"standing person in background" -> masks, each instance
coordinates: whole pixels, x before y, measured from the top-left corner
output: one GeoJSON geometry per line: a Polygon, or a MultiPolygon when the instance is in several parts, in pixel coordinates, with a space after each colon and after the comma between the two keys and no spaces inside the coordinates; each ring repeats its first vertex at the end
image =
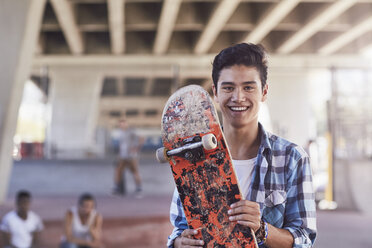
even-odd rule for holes
{"type": "Polygon", "coordinates": [[[90,194],[86,193],[81,195],[78,201],[78,207],[73,207],[67,211],[65,218],[64,231],[65,229],[65,235],[62,239],[62,244],[61,242],[60,248],[99,248],[103,247],[101,239],[102,229],[102,216],[95,211],[96,205],[95,198],[90,194]]]}
{"type": "Polygon", "coordinates": [[[22,190],[17,193],[16,200],[16,210],[14,210],[5,215],[0,225],[0,231],[3,237],[5,247],[14,248],[34,248],[39,247],[39,237],[41,232],[43,228],[43,224],[40,217],[36,214],[30,210],[31,202],[31,195],[28,191],[22,190]]]}
{"type": "Polygon", "coordinates": [[[123,174],[126,168],[129,168],[134,177],[136,188],[135,193],[136,191],[137,196],[140,196],[142,189],[142,185],[141,178],[139,172],[138,166],[139,152],[143,144],[144,140],[136,135],[135,131],[130,127],[125,119],[121,119],[119,123],[120,130],[119,141],[119,160],[116,167],[114,177],[114,186],[113,193],[123,195],[126,193],[124,189],[124,181],[123,174]]]}

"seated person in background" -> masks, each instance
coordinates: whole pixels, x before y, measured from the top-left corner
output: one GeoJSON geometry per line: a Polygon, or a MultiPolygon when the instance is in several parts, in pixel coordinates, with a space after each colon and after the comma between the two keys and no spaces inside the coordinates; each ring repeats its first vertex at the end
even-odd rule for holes
{"type": "Polygon", "coordinates": [[[40,217],[36,214],[30,210],[31,200],[31,194],[27,191],[22,190],[17,193],[16,200],[16,209],[8,213],[4,216],[0,225],[0,232],[3,237],[4,247],[15,248],[34,248],[38,247],[38,241],[40,233],[43,228],[43,224],[40,217]]]}
{"type": "Polygon", "coordinates": [[[81,195],[78,201],[78,207],[73,207],[67,211],[65,218],[65,235],[62,239],[62,242],[60,248],[96,248],[103,247],[101,242],[102,222],[102,217],[95,209],[96,205],[95,198],[90,194],[86,193],[81,195]]]}

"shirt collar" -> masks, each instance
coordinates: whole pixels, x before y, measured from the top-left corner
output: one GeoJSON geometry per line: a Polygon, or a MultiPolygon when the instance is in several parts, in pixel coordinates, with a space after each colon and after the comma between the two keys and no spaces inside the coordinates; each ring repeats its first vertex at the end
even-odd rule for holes
{"type": "Polygon", "coordinates": [[[272,148],[271,144],[269,140],[269,135],[266,131],[261,123],[258,123],[259,127],[259,134],[261,137],[261,142],[259,150],[259,154],[263,154],[265,151],[266,149],[269,152],[271,152],[272,148]]]}

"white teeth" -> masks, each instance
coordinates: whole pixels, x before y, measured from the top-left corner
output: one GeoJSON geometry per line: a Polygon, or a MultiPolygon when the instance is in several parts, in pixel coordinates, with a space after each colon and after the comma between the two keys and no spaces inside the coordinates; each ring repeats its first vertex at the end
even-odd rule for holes
{"type": "Polygon", "coordinates": [[[244,111],[248,109],[248,107],[230,107],[231,110],[236,111],[244,111]]]}

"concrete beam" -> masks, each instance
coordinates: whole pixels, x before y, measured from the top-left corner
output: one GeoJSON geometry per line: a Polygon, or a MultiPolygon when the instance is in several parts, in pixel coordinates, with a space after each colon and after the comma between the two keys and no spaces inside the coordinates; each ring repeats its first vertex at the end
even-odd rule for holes
{"type": "MultiPolygon", "coordinates": [[[[191,74],[194,69],[194,74],[198,74],[210,76],[211,68],[211,62],[216,54],[206,54],[204,55],[167,55],[161,56],[141,55],[107,56],[90,55],[77,57],[71,56],[37,56],[34,60],[34,67],[48,66],[69,66],[73,67],[82,66],[93,66],[94,70],[117,71],[119,73],[123,71],[132,75],[140,73],[145,74],[142,66],[149,67],[148,73],[154,75],[161,72],[166,72],[172,76],[172,65],[177,64],[180,66],[180,75],[184,75],[184,70],[189,70],[191,74]]],[[[307,68],[325,68],[333,66],[337,67],[371,67],[371,61],[366,58],[362,58],[358,55],[334,55],[330,56],[297,54],[291,55],[274,55],[270,55],[270,66],[280,68],[298,68],[302,67],[307,68]]]]}
{"type": "Polygon", "coordinates": [[[72,54],[77,55],[82,54],[84,50],[84,45],[82,37],[77,25],[71,2],[64,0],[50,0],[55,12],[56,16],[61,27],[63,32],[72,54]]]}
{"type": "Polygon", "coordinates": [[[173,31],[176,20],[180,6],[181,2],[181,0],[165,0],[163,4],[163,6],[158,27],[154,45],[153,52],[156,54],[164,54],[167,50],[172,32],[173,31]]]}
{"type": "Polygon", "coordinates": [[[124,65],[128,66],[139,65],[152,65],[155,70],[158,67],[167,66],[170,70],[172,66],[176,64],[182,67],[188,66],[193,67],[203,66],[207,64],[210,66],[212,60],[215,55],[204,55],[200,56],[190,55],[159,55],[155,56],[151,55],[125,55],[121,56],[93,55],[88,55],[76,57],[67,55],[68,56],[62,56],[47,55],[43,56],[37,56],[34,60],[34,65],[37,66],[47,65],[66,66],[90,66],[97,65],[101,66],[110,65],[124,65]]]}
{"type": "MultiPolygon", "coordinates": [[[[138,128],[150,127],[155,128],[160,131],[161,119],[161,113],[162,115],[161,111],[159,115],[149,116],[127,116],[126,118],[131,126],[138,128]]],[[[101,115],[99,120],[99,124],[100,126],[104,126],[108,128],[111,128],[117,125],[118,121],[118,117],[112,117],[108,115],[103,116],[101,115]]]]}
{"type": "Polygon", "coordinates": [[[340,0],[336,1],[328,7],[324,9],[316,16],[309,21],[306,25],[293,35],[278,48],[276,52],[283,54],[288,54],[294,50],[302,44],[309,38],[324,27],[331,21],[340,15],[348,9],[355,4],[356,0],[340,0]]]}
{"type": "Polygon", "coordinates": [[[43,53],[43,42],[39,37],[37,44],[35,52],[35,54],[39,55],[43,53]]]}
{"type": "Polygon", "coordinates": [[[359,53],[362,55],[366,57],[371,57],[372,59],[372,43],[366,46],[361,49],[360,49],[359,53]]]}
{"type": "Polygon", "coordinates": [[[299,69],[301,68],[305,69],[312,68],[328,68],[332,67],[349,68],[370,68],[372,65],[372,59],[367,58],[363,58],[359,55],[331,55],[333,56],[325,55],[326,56],[318,55],[278,55],[276,56],[271,56],[269,59],[271,68],[290,68],[288,69],[295,68],[299,69]]]}
{"type": "Polygon", "coordinates": [[[196,44],[194,51],[194,53],[198,54],[202,54],[208,52],[213,43],[224,26],[234,12],[241,0],[222,0],[219,4],[217,8],[214,12],[208,23],[196,44]]]}
{"type": "Polygon", "coordinates": [[[247,36],[244,40],[244,42],[258,43],[273,29],[277,26],[280,22],[290,11],[294,9],[296,5],[301,1],[299,0],[285,0],[281,1],[265,15],[263,19],[259,21],[258,25],[255,25],[255,27],[247,36]]]}
{"type": "Polygon", "coordinates": [[[0,45],[0,108],[0,204],[5,198],[7,193],[8,185],[12,164],[13,139],[17,125],[18,111],[22,97],[24,84],[30,75],[32,62],[32,57],[35,51],[40,30],[45,4],[45,0],[24,1],[22,0],[1,0],[0,17],[0,32],[4,38],[0,45]]]}
{"type": "Polygon", "coordinates": [[[121,54],[125,51],[125,39],[124,34],[125,36],[124,19],[125,21],[124,14],[124,0],[108,0],[108,6],[109,24],[111,43],[111,47],[112,53],[116,55],[121,54]]]}
{"type": "Polygon", "coordinates": [[[149,126],[156,127],[160,126],[161,115],[165,104],[169,97],[160,97],[138,96],[128,96],[124,97],[105,97],[100,99],[100,123],[108,123],[110,119],[117,119],[117,117],[110,117],[108,113],[112,111],[118,111],[124,114],[128,110],[134,109],[139,111],[139,115],[131,117],[127,117],[128,121],[133,125],[140,127],[149,126]],[[143,111],[157,109],[159,114],[152,116],[145,116],[143,111]],[[137,104],[140,102],[142,104],[137,104]]]}
{"type": "Polygon", "coordinates": [[[319,49],[319,53],[325,55],[333,53],[362,35],[372,30],[372,16],[370,16],[370,17],[366,19],[350,29],[346,32],[340,35],[319,49]]]}
{"type": "Polygon", "coordinates": [[[146,80],[144,90],[144,94],[145,96],[149,96],[151,93],[152,87],[153,89],[154,81],[149,78],[146,78],[146,80]]]}
{"type": "Polygon", "coordinates": [[[109,111],[114,110],[121,111],[125,111],[129,109],[136,109],[141,111],[151,109],[163,109],[168,97],[161,97],[139,96],[126,96],[124,97],[104,97],[100,99],[100,107],[101,111],[109,111]]]}
{"type": "Polygon", "coordinates": [[[161,121],[161,112],[160,115],[158,115],[150,117],[146,117],[144,116],[136,118],[127,117],[128,121],[130,124],[130,125],[138,127],[156,127],[160,129],[161,121]]]}

